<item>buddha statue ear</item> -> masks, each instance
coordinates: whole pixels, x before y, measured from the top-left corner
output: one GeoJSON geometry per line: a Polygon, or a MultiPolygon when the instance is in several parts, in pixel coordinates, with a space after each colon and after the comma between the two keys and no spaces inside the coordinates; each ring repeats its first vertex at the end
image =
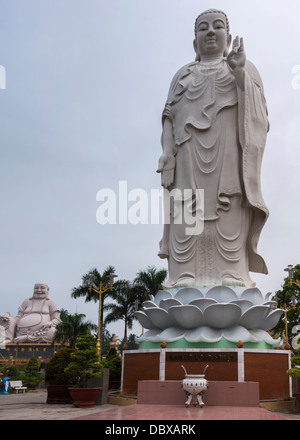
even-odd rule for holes
{"type": "Polygon", "coordinates": [[[201,62],[200,61],[200,55],[197,50],[197,46],[196,39],[194,39],[193,42],[193,46],[196,53],[196,56],[195,61],[201,62]]]}

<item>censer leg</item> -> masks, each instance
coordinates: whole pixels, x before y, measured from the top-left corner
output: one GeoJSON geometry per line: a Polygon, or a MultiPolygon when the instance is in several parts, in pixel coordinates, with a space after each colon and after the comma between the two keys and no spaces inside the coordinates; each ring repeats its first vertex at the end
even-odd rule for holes
{"type": "Polygon", "coordinates": [[[202,397],[204,394],[203,390],[202,392],[201,392],[197,395],[197,399],[200,407],[202,408],[204,407],[204,403],[202,399],[202,397]]]}
{"type": "Polygon", "coordinates": [[[193,394],[190,394],[186,393],[188,397],[187,401],[185,402],[185,406],[186,408],[189,407],[190,404],[193,396],[191,395],[193,394]]]}

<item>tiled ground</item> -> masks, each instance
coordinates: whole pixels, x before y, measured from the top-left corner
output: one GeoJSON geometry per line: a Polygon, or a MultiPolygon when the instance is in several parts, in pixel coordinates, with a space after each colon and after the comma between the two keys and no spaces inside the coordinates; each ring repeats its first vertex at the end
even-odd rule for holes
{"type": "Polygon", "coordinates": [[[167,424],[169,420],[184,421],[188,423],[205,420],[300,420],[300,413],[275,413],[262,408],[252,407],[240,407],[206,406],[202,409],[198,407],[192,407],[186,408],[181,405],[146,405],[140,404],[127,406],[111,405],[111,404],[99,406],[89,409],[74,408],[72,404],[48,405],[46,401],[47,394],[45,390],[32,393],[4,395],[0,395],[0,421],[7,420],[102,420],[104,425],[113,424],[114,421],[124,421],[133,420],[146,421],[157,420],[167,424]]]}
{"type": "Polygon", "coordinates": [[[281,416],[261,408],[245,407],[213,407],[213,406],[201,408],[197,407],[191,407],[187,408],[175,405],[171,406],[167,405],[147,405],[140,404],[128,406],[116,406],[116,408],[107,410],[103,412],[97,412],[76,418],[76,420],[159,420],[163,421],[174,420],[183,420],[187,421],[200,420],[285,420],[281,416]]]}

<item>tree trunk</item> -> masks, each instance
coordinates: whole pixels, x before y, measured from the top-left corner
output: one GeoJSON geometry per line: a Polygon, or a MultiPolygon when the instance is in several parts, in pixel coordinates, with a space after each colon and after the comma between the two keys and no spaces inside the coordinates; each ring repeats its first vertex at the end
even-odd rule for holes
{"type": "Polygon", "coordinates": [[[127,320],[125,320],[124,336],[124,338],[123,345],[126,341],[127,343],[127,320]]]}

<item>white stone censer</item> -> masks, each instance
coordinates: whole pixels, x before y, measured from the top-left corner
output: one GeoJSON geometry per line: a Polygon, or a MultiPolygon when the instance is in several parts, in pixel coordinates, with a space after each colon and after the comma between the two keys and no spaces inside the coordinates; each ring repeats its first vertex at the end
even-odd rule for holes
{"type": "Polygon", "coordinates": [[[185,372],[185,378],[182,380],[181,385],[185,392],[187,396],[187,400],[185,403],[185,408],[189,407],[191,403],[195,406],[198,404],[202,408],[204,405],[202,398],[210,383],[205,379],[205,372],[208,367],[208,365],[204,368],[203,374],[187,374],[185,367],[181,365],[185,372]]]}

